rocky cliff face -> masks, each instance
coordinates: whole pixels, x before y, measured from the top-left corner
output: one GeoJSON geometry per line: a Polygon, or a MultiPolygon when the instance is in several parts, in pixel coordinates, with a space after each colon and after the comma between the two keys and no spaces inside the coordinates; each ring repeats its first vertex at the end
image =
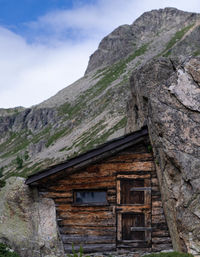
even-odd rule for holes
{"type": "Polygon", "coordinates": [[[62,90],[52,97],[39,105],[26,109],[22,108],[4,109],[0,109],[0,168],[4,179],[12,175],[26,176],[41,169],[88,150],[106,141],[111,138],[124,134],[124,129],[126,125],[126,107],[127,101],[130,95],[129,78],[132,71],[142,66],[149,60],[156,56],[173,56],[178,55],[183,59],[189,55],[198,55],[200,52],[199,43],[199,22],[200,18],[199,14],[183,12],[173,8],[166,8],[145,13],[131,25],[125,25],[118,28],[102,40],[97,51],[91,56],[85,76],[70,86],[62,90]]]}
{"type": "Polygon", "coordinates": [[[131,78],[131,83],[132,97],[129,103],[129,113],[128,126],[129,130],[134,130],[140,128],[143,124],[147,124],[149,129],[150,137],[154,152],[157,172],[158,174],[164,207],[173,243],[174,248],[179,251],[188,251],[196,255],[200,254],[200,188],[200,179],[199,175],[200,169],[200,58],[190,58],[182,62],[178,59],[160,58],[149,62],[141,68],[134,72],[131,78]]]}

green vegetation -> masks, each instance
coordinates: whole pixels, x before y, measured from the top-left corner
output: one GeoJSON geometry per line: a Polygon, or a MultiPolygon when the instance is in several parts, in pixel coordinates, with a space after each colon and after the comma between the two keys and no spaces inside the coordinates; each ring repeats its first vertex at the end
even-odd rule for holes
{"type": "MultiPolygon", "coordinates": [[[[0,188],[4,187],[6,183],[4,180],[0,180],[0,188]]],[[[1,254],[0,256],[1,257],[1,254]]]]}
{"type": "Polygon", "coordinates": [[[106,128],[107,125],[102,123],[104,122],[102,121],[101,121],[93,127],[90,131],[86,131],[78,140],[78,142],[75,146],[80,147],[80,149],[79,153],[82,153],[87,151],[95,147],[96,146],[101,144],[105,142],[109,136],[113,134],[116,131],[122,128],[124,128],[127,122],[127,118],[125,117],[123,117],[115,126],[108,130],[103,132],[102,134],[98,135],[98,131],[99,132],[106,128]]]}
{"type": "Polygon", "coordinates": [[[191,254],[186,253],[174,252],[167,252],[165,253],[156,253],[144,255],[143,257],[193,257],[193,255],[191,254]]]}
{"type": "Polygon", "coordinates": [[[4,167],[1,167],[0,170],[0,188],[4,187],[5,185],[5,181],[1,179],[3,177],[3,173],[4,167]]]}
{"type": "Polygon", "coordinates": [[[0,170],[0,179],[3,175],[3,173],[4,167],[1,167],[0,170]]]}
{"type": "Polygon", "coordinates": [[[195,24],[190,24],[192,25],[187,26],[180,30],[176,32],[174,36],[171,39],[166,45],[166,46],[165,50],[159,55],[163,55],[164,57],[168,57],[171,53],[170,49],[179,41],[183,38],[183,37],[194,25],[195,24]]]}
{"type": "Polygon", "coordinates": [[[65,128],[63,129],[62,129],[58,131],[48,138],[48,140],[45,146],[48,147],[54,143],[55,141],[61,137],[62,137],[66,134],[69,133],[69,130],[65,128]]]}
{"type": "MultiPolygon", "coordinates": [[[[77,253],[76,252],[74,248],[74,244],[72,244],[72,254],[67,254],[68,257],[83,257],[83,253],[84,255],[83,251],[83,247],[81,245],[77,253]]],[[[87,256],[84,257],[91,257],[87,255],[87,256]]]]}
{"type": "Polygon", "coordinates": [[[197,50],[193,52],[193,56],[195,56],[195,57],[200,55],[200,49],[197,50]]]}
{"type": "Polygon", "coordinates": [[[20,257],[20,256],[7,246],[5,244],[1,243],[0,244],[0,257],[20,257]]]}
{"type": "MultiPolygon", "coordinates": [[[[60,106],[58,110],[60,116],[63,116],[63,120],[68,120],[68,119],[72,120],[77,123],[79,123],[85,114],[85,111],[88,107],[87,103],[92,101],[98,101],[97,97],[100,95],[115,81],[126,71],[127,64],[133,60],[137,57],[142,55],[146,52],[148,48],[148,44],[145,44],[135,51],[133,54],[109,67],[107,67],[97,71],[96,76],[100,77],[97,83],[92,87],[87,90],[77,98],[75,102],[72,104],[68,102],[60,106]]],[[[61,130],[55,137],[50,140],[52,141],[46,144],[48,145],[52,144],[54,140],[58,138],[64,136],[61,130]]],[[[103,103],[103,107],[101,106],[99,107],[103,110],[110,102],[107,96],[103,103]]],[[[121,83],[119,83],[115,86],[121,86],[121,83]]],[[[127,80],[126,76],[123,80],[127,80]]]]}
{"type": "Polygon", "coordinates": [[[23,160],[19,155],[18,157],[17,155],[16,160],[17,169],[21,169],[23,166],[23,160]]]}
{"type": "Polygon", "coordinates": [[[147,150],[149,153],[152,152],[152,147],[153,146],[149,145],[147,146],[147,150]]]}
{"type": "Polygon", "coordinates": [[[25,151],[24,155],[24,159],[26,162],[29,158],[28,151],[25,151]]]}
{"type": "Polygon", "coordinates": [[[8,140],[0,145],[0,152],[2,148],[2,153],[6,148],[6,152],[2,155],[2,158],[5,158],[13,155],[17,153],[22,150],[26,149],[26,148],[30,142],[29,141],[27,138],[28,134],[28,132],[24,132],[24,131],[21,133],[10,133],[10,136],[8,140]]]}

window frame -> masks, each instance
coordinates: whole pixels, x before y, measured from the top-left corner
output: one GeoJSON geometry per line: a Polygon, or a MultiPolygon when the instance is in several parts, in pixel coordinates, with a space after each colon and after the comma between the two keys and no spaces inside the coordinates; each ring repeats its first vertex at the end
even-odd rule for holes
{"type": "Polygon", "coordinates": [[[74,189],[73,192],[73,204],[71,205],[76,206],[105,206],[109,205],[107,198],[108,197],[107,193],[107,189],[103,188],[99,189],[74,189]],[[79,192],[105,192],[106,196],[106,201],[102,202],[96,202],[80,203],[76,202],[76,193],[79,192]]]}

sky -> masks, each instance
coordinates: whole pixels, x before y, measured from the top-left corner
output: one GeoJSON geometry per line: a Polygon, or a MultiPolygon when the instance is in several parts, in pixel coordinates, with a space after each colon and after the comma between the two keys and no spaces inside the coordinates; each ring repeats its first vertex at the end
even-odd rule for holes
{"type": "Polygon", "coordinates": [[[45,100],[52,96],[84,75],[89,60],[89,56],[97,49],[100,40],[121,24],[130,24],[144,12],[165,7],[175,7],[179,9],[187,11],[200,12],[200,4],[199,0],[135,0],[0,0],[0,108],[9,108],[19,106],[29,107],[45,100]]]}

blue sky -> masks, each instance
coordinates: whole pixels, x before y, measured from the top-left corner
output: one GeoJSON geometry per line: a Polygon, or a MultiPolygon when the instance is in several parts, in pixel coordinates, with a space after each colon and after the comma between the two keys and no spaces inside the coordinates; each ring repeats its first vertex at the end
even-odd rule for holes
{"type": "Polygon", "coordinates": [[[45,100],[78,79],[83,75],[88,63],[89,57],[96,49],[101,39],[118,26],[124,24],[130,24],[145,11],[167,7],[175,7],[187,11],[200,12],[200,4],[199,0],[189,0],[191,1],[180,0],[89,0],[0,0],[0,108],[7,108],[17,106],[23,106],[28,107],[41,102],[45,100]]]}

